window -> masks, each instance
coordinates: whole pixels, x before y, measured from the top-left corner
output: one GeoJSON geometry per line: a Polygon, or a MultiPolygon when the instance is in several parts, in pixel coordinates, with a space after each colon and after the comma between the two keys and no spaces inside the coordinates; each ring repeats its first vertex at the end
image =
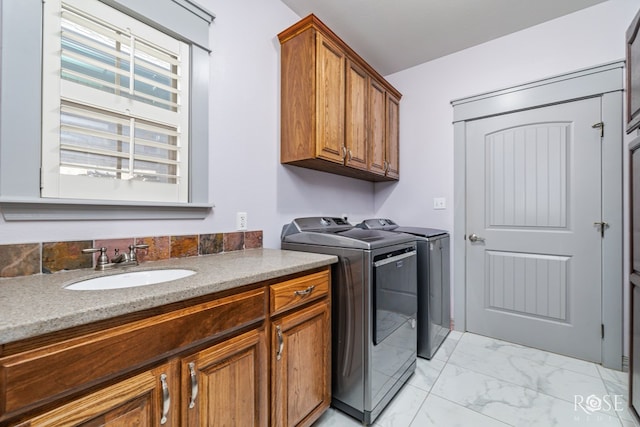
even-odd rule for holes
{"type": "Polygon", "coordinates": [[[210,213],[212,205],[209,199],[209,112],[210,28],[214,15],[192,0],[1,0],[0,5],[0,212],[5,220],[202,219],[210,213]]]}
{"type": "Polygon", "coordinates": [[[169,202],[188,202],[189,46],[137,20],[95,0],[48,0],[45,4],[43,39],[43,150],[47,155],[42,157],[42,197],[169,202]]]}

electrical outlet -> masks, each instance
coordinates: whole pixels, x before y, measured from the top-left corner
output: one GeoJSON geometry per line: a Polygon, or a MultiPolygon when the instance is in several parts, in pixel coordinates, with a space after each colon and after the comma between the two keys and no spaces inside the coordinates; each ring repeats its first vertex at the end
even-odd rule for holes
{"type": "Polygon", "coordinates": [[[237,212],[236,219],[236,226],[237,230],[247,230],[248,226],[248,216],[246,212],[237,212]]]}
{"type": "Polygon", "coordinates": [[[438,210],[446,209],[446,198],[442,197],[438,197],[440,198],[434,198],[433,201],[433,209],[438,210]]]}

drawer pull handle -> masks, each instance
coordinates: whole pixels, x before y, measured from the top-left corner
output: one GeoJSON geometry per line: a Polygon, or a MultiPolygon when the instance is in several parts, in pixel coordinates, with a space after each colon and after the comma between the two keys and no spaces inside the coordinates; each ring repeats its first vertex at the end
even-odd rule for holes
{"type": "Polygon", "coordinates": [[[315,287],[315,285],[311,285],[306,289],[301,291],[301,290],[294,291],[294,295],[299,296],[305,296],[311,294],[315,287]]]}
{"type": "Polygon", "coordinates": [[[195,403],[198,393],[198,381],[197,374],[195,370],[195,363],[191,361],[188,365],[190,373],[191,385],[191,395],[189,405],[189,409],[193,409],[195,407],[195,403]]]}
{"type": "Polygon", "coordinates": [[[169,389],[167,381],[167,375],[162,373],[160,377],[162,388],[162,395],[163,399],[162,412],[161,417],[160,424],[164,424],[168,421],[167,417],[169,412],[170,406],[170,396],[169,389]]]}
{"type": "Polygon", "coordinates": [[[277,360],[281,360],[283,350],[284,346],[284,341],[282,333],[281,328],[280,326],[276,326],[276,331],[278,342],[278,349],[276,354],[276,358],[277,360]]]}

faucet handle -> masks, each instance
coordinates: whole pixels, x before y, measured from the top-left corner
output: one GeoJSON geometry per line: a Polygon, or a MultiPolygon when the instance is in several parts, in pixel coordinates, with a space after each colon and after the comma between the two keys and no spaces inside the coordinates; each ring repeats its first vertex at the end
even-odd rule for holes
{"type": "Polygon", "coordinates": [[[149,244],[133,244],[129,245],[129,258],[131,261],[135,261],[137,263],[136,249],[145,249],[149,248],[149,244]]]}
{"type": "Polygon", "coordinates": [[[100,255],[98,257],[96,267],[103,266],[107,264],[109,264],[109,260],[106,254],[107,249],[106,247],[103,247],[99,248],[92,248],[82,249],[82,253],[87,254],[91,254],[95,253],[100,252],[100,255]]]}

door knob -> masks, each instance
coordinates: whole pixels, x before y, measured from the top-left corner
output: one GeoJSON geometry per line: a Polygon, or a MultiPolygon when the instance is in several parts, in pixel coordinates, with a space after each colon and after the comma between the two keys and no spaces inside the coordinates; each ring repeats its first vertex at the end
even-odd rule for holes
{"type": "Polygon", "coordinates": [[[472,233],[469,237],[469,241],[474,242],[481,242],[485,241],[485,238],[481,237],[474,233],[472,233]]]}

